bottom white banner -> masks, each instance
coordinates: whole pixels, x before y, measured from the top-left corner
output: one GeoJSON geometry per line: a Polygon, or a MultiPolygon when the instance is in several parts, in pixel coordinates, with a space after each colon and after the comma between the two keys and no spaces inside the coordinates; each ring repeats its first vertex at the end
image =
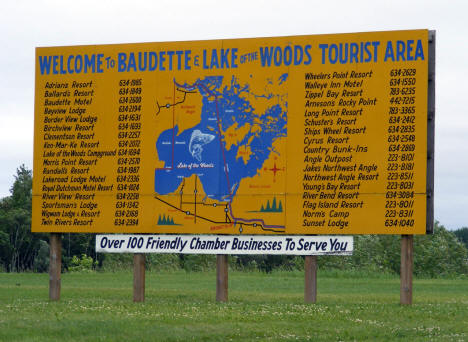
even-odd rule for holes
{"type": "Polygon", "coordinates": [[[193,254],[264,254],[287,255],[351,255],[353,251],[353,236],[265,236],[253,235],[249,236],[207,235],[120,235],[96,235],[96,252],[109,253],[170,253],[193,254]]]}

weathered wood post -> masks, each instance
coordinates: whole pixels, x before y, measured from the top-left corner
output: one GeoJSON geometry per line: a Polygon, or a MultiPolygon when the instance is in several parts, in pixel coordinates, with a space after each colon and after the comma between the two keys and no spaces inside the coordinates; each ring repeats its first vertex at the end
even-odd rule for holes
{"type": "Polygon", "coordinates": [[[305,257],[305,261],[304,265],[305,269],[305,280],[304,295],[304,299],[305,303],[316,303],[317,297],[317,255],[309,255],[305,257]]]}
{"type": "Polygon", "coordinates": [[[145,299],[145,255],[141,253],[134,253],[134,268],[133,277],[134,275],[133,284],[133,302],[143,302],[145,299]]]}
{"type": "Polygon", "coordinates": [[[216,301],[221,302],[228,302],[228,255],[217,255],[217,270],[216,293],[216,301]]]}
{"type": "Polygon", "coordinates": [[[412,305],[412,285],[413,263],[413,235],[401,235],[401,259],[400,282],[400,304],[407,305],[412,305]]]}
{"type": "Polygon", "coordinates": [[[49,299],[53,301],[60,301],[61,283],[61,267],[62,245],[62,238],[60,233],[51,233],[50,236],[49,246],[50,250],[49,269],[49,299]]]}

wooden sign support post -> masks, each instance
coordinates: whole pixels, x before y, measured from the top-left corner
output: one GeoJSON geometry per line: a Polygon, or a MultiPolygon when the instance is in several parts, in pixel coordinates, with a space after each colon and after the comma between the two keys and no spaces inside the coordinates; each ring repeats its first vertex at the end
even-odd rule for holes
{"type": "Polygon", "coordinates": [[[216,293],[216,301],[221,302],[228,302],[228,255],[217,255],[217,270],[216,293]]]}
{"type": "Polygon", "coordinates": [[[133,302],[144,302],[145,296],[145,255],[141,253],[134,253],[134,270],[133,277],[134,275],[133,284],[133,302]]]}
{"type": "Polygon", "coordinates": [[[400,282],[400,304],[405,305],[412,305],[412,285],[413,263],[413,235],[401,235],[401,259],[400,282]]]}
{"type": "Polygon", "coordinates": [[[62,245],[61,233],[51,233],[50,236],[49,246],[50,250],[49,271],[49,299],[53,301],[60,301],[61,283],[61,267],[62,245]]]}
{"type": "Polygon", "coordinates": [[[317,297],[317,255],[310,255],[305,257],[305,264],[304,262],[305,270],[305,280],[304,295],[304,299],[305,303],[316,303],[317,297]]]}

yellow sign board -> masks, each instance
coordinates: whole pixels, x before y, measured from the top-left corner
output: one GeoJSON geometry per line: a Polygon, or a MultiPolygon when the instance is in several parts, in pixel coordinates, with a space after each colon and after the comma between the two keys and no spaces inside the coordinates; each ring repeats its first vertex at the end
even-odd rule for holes
{"type": "Polygon", "coordinates": [[[216,234],[422,234],[426,232],[427,117],[428,89],[428,30],[203,41],[36,48],[36,57],[33,216],[32,231],[37,232],[175,233],[216,234]]]}

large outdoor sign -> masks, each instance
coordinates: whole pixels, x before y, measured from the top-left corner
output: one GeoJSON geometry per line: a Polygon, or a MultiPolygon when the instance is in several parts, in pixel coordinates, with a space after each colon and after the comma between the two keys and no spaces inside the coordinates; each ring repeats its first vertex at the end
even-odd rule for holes
{"type": "Polygon", "coordinates": [[[34,181],[33,186],[33,232],[177,233],[182,234],[424,234],[432,225],[430,205],[432,164],[428,163],[428,152],[432,147],[433,126],[428,125],[428,73],[431,55],[428,30],[181,42],[36,48],[34,181]]]}

